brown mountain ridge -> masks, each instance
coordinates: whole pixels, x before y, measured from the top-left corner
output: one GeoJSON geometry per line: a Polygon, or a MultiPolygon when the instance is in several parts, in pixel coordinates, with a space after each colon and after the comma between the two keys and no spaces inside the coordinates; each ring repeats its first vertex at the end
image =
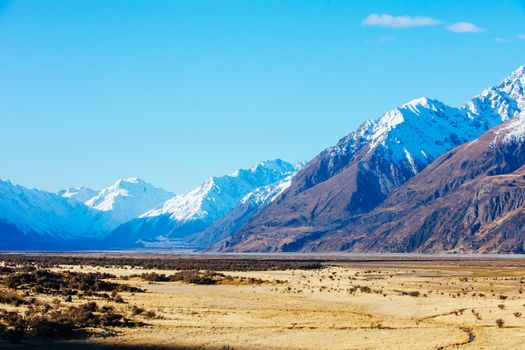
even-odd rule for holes
{"type": "Polygon", "coordinates": [[[383,203],[369,213],[357,215],[344,221],[334,222],[324,230],[309,231],[297,240],[294,235],[251,235],[232,246],[234,250],[251,251],[268,250],[268,246],[277,251],[336,251],[365,252],[418,252],[431,253],[444,252],[525,253],[525,133],[514,135],[517,128],[525,128],[525,117],[519,117],[487,132],[477,139],[447,152],[410,180],[393,191],[383,203]]]}

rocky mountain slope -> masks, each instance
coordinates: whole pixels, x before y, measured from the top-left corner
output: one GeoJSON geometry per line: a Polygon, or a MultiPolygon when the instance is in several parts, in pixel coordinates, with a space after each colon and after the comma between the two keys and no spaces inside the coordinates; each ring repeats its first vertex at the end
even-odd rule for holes
{"type": "Polygon", "coordinates": [[[238,234],[214,247],[219,250],[241,250],[270,251],[284,249],[300,249],[310,241],[315,240],[336,227],[341,227],[357,216],[371,211],[384,201],[391,192],[419,173],[437,158],[454,147],[474,139],[493,127],[516,116],[524,107],[525,68],[521,67],[497,86],[487,89],[460,108],[449,107],[437,101],[424,98],[412,101],[385,114],[377,120],[364,122],[358,129],[339,141],[337,145],[324,151],[310,162],[295,176],[289,189],[242,226],[238,234]]]}
{"type": "Polygon", "coordinates": [[[187,247],[206,248],[215,243],[212,249],[222,251],[321,251],[348,250],[358,252],[442,252],[520,252],[524,250],[521,226],[524,222],[522,190],[525,171],[522,166],[525,134],[525,68],[521,67],[499,84],[486,90],[461,107],[452,107],[428,98],[416,99],[386,113],[376,120],[367,121],[332,147],[326,149],[304,167],[279,160],[262,162],[249,169],[240,170],[225,176],[211,178],[190,192],[178,195],[155,187],[139,178],[120,179],[111,186],[100,191],[87,188],[69,189],[55,194],[0,181],[0,249],[63,249],[72,248],[187,247]]]}
{"type": "Polygon", "coordinates": [[[291,185],[292,174],[282,180],[276,182],[262,187],[257,188],[241,199],[235,207],[223,217],[215,221],[202,231],[188,237],[188,241],[191,246],[202,248],[207,248],[215,243],[231,236],[238,232],[244,224],[263,208],[272,202],[291,185]]]}
{"type": "Polygon", "coordinates": [[[479,138],[447,153],[434,162],[414,178],[393,192],[386,201],[377,208],[338,229],[303,245],[301,250],[349,250],[355,252],[423,252],[427,253],[448,252],[525,253],[525,112],[518,117],[486,133],[479,138]]]}

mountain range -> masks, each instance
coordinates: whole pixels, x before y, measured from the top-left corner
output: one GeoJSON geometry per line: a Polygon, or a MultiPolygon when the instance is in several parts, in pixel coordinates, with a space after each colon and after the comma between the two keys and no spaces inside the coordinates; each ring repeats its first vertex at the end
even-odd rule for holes
{"type": "Polygon", "coordinates": [[[133,177],[125,179],[118,179],[113,185],[98,191],[83,187],[76,189],[71,189],[59,191],[59,195],[63,197],[75,199],[94,209],[108,213],[115,225],[121,224],[134,218],[174,196],[174,193],[155,187],[141,179],[133,177]]]}
{"type": "Polygon", "coordinates": [[[94,239],[99,238],[114,227],[106,213],[93,209],[74,199],[62,197],[56,194],[16,185],[8,181],[0,181],[0,230],[1,236],[0,249],[30,249],[44,248],[49,249],[60,246],[67,241],[75,241],[79,239],[94,239]]]}
{"type": "MultiPolygon", "coordinates": [[[[108,235],[105,241],[105,245],[112,248],[124,248],[136,246],[155,247],[200,247],[200,240],[196,237],[208,228],[209,236],[218,237],[210,240],[214,243],[216,239],[225,238],[222,234],[215,234],[211,232],[209,226],[226,215],[238,205],[247,196],[269,192],[282,187],[282,180],[296,173],[300,165],[295,165],[279,160],[261,162],[248,169],[243,169],[221,177],[213,177],[208,179],[201,185],[189,192],[172,197],[159,205],[136,218],[118,227],[108,235]]],[[[261,201],[254,203],[257,208],[267,203],[261,201]]],[[[247,212],[243,215],[247,221],[247,216],[253,214],[247,212]]]]}
{"type": "Polygon", "coordinates": [[[139,178],[118,179],[112,186],[98,190],[83,187],[61,190],[56,194],[12,184],[8,181],[0,181],[0,249],[95,249],[157,247],[205,247],[227,236],[220,233],[213,233],[212,223],[220,219],[223,224],[229,221],[224,217],[236,207],[250,203],[250,210],[235,219],[245,221],[259,209],[271,200],[271,195],[284,189],[291,178],[303,164],[294,165],[281,160],[261,161],[249,169],[242,169],[221,177],[212,177],[193,190],[179,195],[157,187],[139,178]],[[204,230],[210,233],[210,238],[200,238],[204,230]]]}
{"type": "MultiPolygon", "coordinates": [[[[447,152],[469,141],[474,140],[498,125],[515,117],[523,110],[525,98],[524,86],[525,80],[525,67],[520,67],[501,83],[484,91],[459,108],[448,106],[438,101],[425,98],[416,99],[386,113],[376,120],[364,122],[359,128],[342,139],[333,147],[326,149],[311,161],[293,178],[291,186],[278,198],[264,208],[228,239],[215,245],[214,249],[221,251],[318,251],[359,249],[349,237],[365,228],[355,224],[361,216],[373,211],[395,191],[396,195],[406,190],[402,185],[414,177],[420,179],[427,176],[423,170],[447,152]],[[343,240],[349,243],[338,246],[324,241],[336,233],[343,240]]],[[[414,247],[392,247],[384,251],[411,251],[419,249],[414,247]]],[[[379,241],[377,248],[367,247],[372,250],[381,250],[379,241]]],[[[413,221],[410,216],[403,219],[413,221]]]]}
{"type": "Polygon", "coordinates": [[[500,83],[485,90],[460,107],[454,107],[430,98],[418,98],[393,109],[377,119],[368,121],[307,163],[293,164],[280,160],[265,161],[224,176],[210,178],[188,193],[178,194],[156,187],[138,178],[119,179],[111,186],[98,190],[82,187],[51,193],[0,181],[0,249],[84,249],[181,248],[204,249],[222,252],[337,251],[366,252],[460,252],[523,253],[525,232],[522,228],[525,221],[525,67],[521,67],[500,83]]]}

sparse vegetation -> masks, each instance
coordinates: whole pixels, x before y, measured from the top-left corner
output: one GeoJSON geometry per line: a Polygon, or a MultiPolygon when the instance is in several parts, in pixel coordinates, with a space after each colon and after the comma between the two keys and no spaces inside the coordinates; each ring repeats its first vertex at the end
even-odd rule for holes
{"type": "MultiPolygon", "coordinates": [[[[128,278],[140,278],[147,281],[158,282],[182,282],[191,284],[206,285],[210,285],[222,283],[243,284],[258,284],[269,283],[269,281],[265,281],[257,278],[243,277],[235,277],[212,271],[182,271],[169,275],[154,273],[146,273],[139,275],[132,275],[128,278]]],[[[283,283],[285,282],[276,280],[272,283],[283,283]]]]}
{"type": "Polygon", "coordinates": [[[3,277],[3,282],[9,289],[26,290],[36,293],[51,294],[74,295],[80,292],[90,295],[102,292],[124,291],[133,292],[143,292],[140,288],[134,287],[124,284],[113,283],[105,280],[111,278],[117,278],[113,275],[98,273],[80,273],[64,271],[59,273],[44,269],[35,269],[31,271],[21,272],[13,272],[3,277]]]}
{"type": "MultiPolygon", "coordinates": [[[[356,340],[344,345],[359,347],[363,340],[373,348],[385,348],[373,340],[380,332],[386,336],[400,329],[424,329],[429,335],[429,347],[446,349],[472,343],[481,348],[484,344],[480,328],[491,327],[502,335],[499,345],[512,344],[504,348],[516,348],[516,341],[509,334],[523,328],[523,300],[521,269],[501,269],[475,262],[472,268],[461,269],[455,261],[446,265],[421,263],[417,269],[410,268],[412,264],[357,263],[339,263],[322,269],[279,271],[266,270],[256,273],[219,271],[213,264],[205,268],[173,270],[146,269],[142,266],[116,265],[51,265],[44,258],[45,264],[16,262],[0,263],[0,346],[7,339],[31,343],[40,341],[52,344],[65,338],[69,342],[86,337],[97,337],[97,342],[112,343],[109,337],[117,337],[116,342],[139,339],[145,344],[162,333],[162,342],[170,342],[166,334],[174,339],[184,337],[188,329],[196,329],[211,344],[219,344],[215,335],[216,329],[235,330],[238,338],[228,338],[227,332],[221,334],[226,349],[255,346],[270,347],[263,338],[260,342],[253,336],[262,334],[257,327],[262,321],[267,329],[278,329],[292,336],[300,336],[303,329],[318,332],[321,338],[328,331],[336,342],[339,333],[355,332],[356,340]],[[452,332],[461,330],[459,342],[453,344],[433,331],[435,321],[452,332]]],[[[191,346],[202,346],[198,339],[194,341],[184,340],[191,346]]],[[[334,346],[332,340],[326,339],[328,346],[334,346]]],[[[231,266],[241,266],[240,262],[232,262],[231,266]]],[[[84,344],[92,341],[80,340],[84,344]]]]}
{"type": "Polygon", "coordinates": [[[5,254],[0,254],[0,260],[11,266],[38,266],[44,268],[52,268],[66,265],[85,266],[116,267],[123,267],[164,270],[203,270],[226,271],[261,271],[284,270],[316,270],[321,269],[325,266],[319,261],[311,260],[274,260],[252,259],[238,259],[234,258],[230,259],[193,258],[163,257],[130,257],[108,256],[83,256],[49,255],[5,254]]]}
{"type": "Polygon", "coordinates": [[[12,339],[20,339],[27,336],[32,336],[48,338],[79,336],[86,336],[86,328],[109,327],[136,327],[143,324],[139,322],[132,321],[108,306],[100,307],[94,302],[90,302],[77,306],[71,306],[64,308],[55,307],[45,304],[35,307],[30,307],[26,312],[22,313],[0,309],[0,331],[6,336],[12,339]]]}
{"type": "Polygon", "coordinates": [[[118,301],[123,299],[117,294],[122,291],[137,293],[144,291],[139,288],[107,281],[106,279],[116,277],[109,274],[94,273],[56,272],[33,266],[23,265],[17,268],[11,267],[2,267],[2,276],[0,280],[0,303],[16,308],[6,309],[0,308],[0,337],[13,340],[19,340],[27,337],[48,338],[81,337],[88,335],[92,329],[112,327],[134,327],[143,326],[142,322],[129,319],[113,307],[105,305],[101,307],[94,301],[90,301],[77,305],[65,305],[58,299],[46,302],[35,296],[37,295],[48,300],[50,297],[67,296],[63,300],[67,303],[71,303],[73,294],[79,298],[96,297],[118,301]]]}

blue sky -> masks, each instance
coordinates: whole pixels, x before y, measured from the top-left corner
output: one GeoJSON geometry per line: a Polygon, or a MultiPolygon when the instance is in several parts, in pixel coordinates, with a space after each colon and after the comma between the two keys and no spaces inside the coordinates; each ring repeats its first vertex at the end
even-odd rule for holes
{"type": "Polygon", "coordinates": [[[31,187],[55,190],[65,186],[105,187],[119,177],[139,176],[155,184],[177,192],[186,191],[211,175],[220,175],[265,159],[280,158],[291,161],[308,160],[368,119],[377,117],[387,110],[419,96],[433,97],[453,105],[460,105],[481,90],[496,83],[525,62],[525,1],[453,1],[245,0],[185,1],[40,0],[0,1],[0,146],[2,152],[0,177],[31,187]]]}

